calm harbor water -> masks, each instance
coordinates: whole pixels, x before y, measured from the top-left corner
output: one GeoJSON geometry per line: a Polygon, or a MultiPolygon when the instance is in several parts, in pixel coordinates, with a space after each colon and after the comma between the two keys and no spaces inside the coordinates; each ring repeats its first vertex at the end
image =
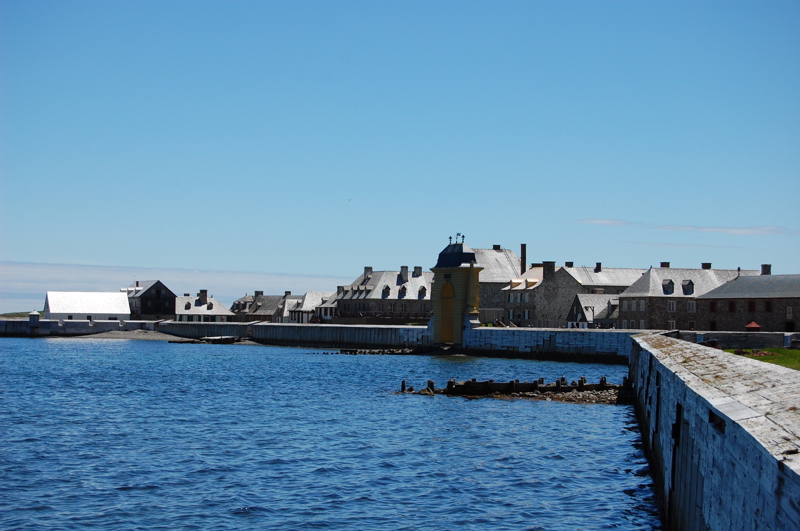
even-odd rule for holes
{"type": "Polygon", "coordinates": [[[653,529],[661,525],[632,407],[515,400],[447,398],[397,394],[402,379],[420,389],[431,378],[442,388],[449,378],[505,380],[586,376],[592,382],[604,375],[617,384],[627,372],[625,367],[463,357],[329,355],[316,350],[235,345],[185,345],[154,341],[71,339],[0,339],[0,528],[5,529],[159,529],[553,529],[653,529]]]}

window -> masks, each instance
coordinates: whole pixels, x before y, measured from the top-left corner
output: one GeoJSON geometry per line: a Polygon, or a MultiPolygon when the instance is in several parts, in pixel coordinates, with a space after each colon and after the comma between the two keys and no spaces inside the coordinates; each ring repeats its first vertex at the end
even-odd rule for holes
{"type": "Polygon", "coordinates": [[[622,329],[627,329],[628,327],[628,321],[626,320],[622,320],[622,329]]]}
{"type": "MultiPolygon", "coordinates": [[[[667,302],[667,312],[673,313],[676,312],[676,301],[671,300],[667,302]]],[[[671,329],[675,327],[673,326],[672,325],[671,329]]]]}
{"type": "Polygon", "coordinates": [[[773,306],[772,301],[768,300],[766,301],[765,302],[765,311],[768,312],[772,312],[773,310],[773,306]]]}
{"type": "MultiPolygon", "coordinates": [[[[639,303],[639,310],[640,312],[644,312],[645,310],[645,302],[644,300],[640,300],[639,303]]],[[[643,326],[642,328],[644,328],[643,326]]]]}
{"type": "Polygon", "coordinates": [[[728,310],[731,314],[732,313],[736,312],[736,301],[729,301],[728,304],[728,310]]]}
{"type": "Polygon", "coordinates": [[[644,320],[640,320],[640,329],[644,329],[646,328],[644,320]]]}
{"type": "Polygon", "coordinates": [[[676,328],[676,321],[674,320],[669,320],[668,323],[668,327],[666,327],[670,330],[675,330],[676,328]]]}
{"type": "Polygon", "coordinates": [[[787,306],[786,311],[786,319],[789,320],[793,319],[793,309],[791,306],[787,306]]]}
{"type": "Polygon", "coordinates": [[[747,302],[749,303],[747,304],[749,313],[750,312],[755,312],[756,310],[756,301],[751,301],[753,300],[747,302]]]}
{"type": "Polygon", "coordinates": [[[509,310],[509,320],[513,320],[514,318],[514,310],[509,310]]]}
{"type": "Polygon", "coordinates": [[[72,315],[68,315],[67,318],[69,320],[73,320],[73,316],[72,315]]]}
{"type": "Polygon", "coordinates": [[[509,303],[513,303],[514,301],[514,295],[515,294],[511,293],[509,295],[509,303]]]}
{"type": "Polygon", "coordinates": [[[674,293],[674,283],[671,279],[666,279],[662,281],[662,290],[665,295],[670,295],[674,293]]]}
{"type": "Polygon", "coordinates": [[[525,303],[529,303],[530,299],[530,294],[526,292],[524,295],[524,301],[525,303]]]}
{"type": "MultiPolygon", "coordinates": [[[[530,310],[526,310],[528,309],[524,310],[524,318],[525,320],[529,320],[530,318],[530,310]]],[[[527,294],[526,295],[527,297],[527,294]]]]}
{"type": "Polygon", "coordinates": [[[404,286],[400,289],[398,298],[402,299],[406,297],[407,291],[406,287],[404,286]]]}
{"type": "Polygon", "coordinates": [[[696,325],[695,322],[696,321],[689,321],[688,324],[690,330],[694,330],[696,325]]]}
{"type": "Polygon", "coordinates": [[[696,313],[696,301],[687,301],[687,312],[690,313],[696,313]]]}
{"type": "Polygon", "coordinates": [[[390,294],[390,289],[388,285],[384,287],[382,293],[382,298],[388,298],[390,294]]]}
{"type": "Polygon", "coordinates": [[[694,286],[693,281],[689,280],[684,280],[682,283],[682,290],[684,295],[690,295],[694,294],[694,286]]]}
{"type": "Polygon", "coordinates": [[[628,302],[627,300],[623,300],[621,304],[622,304],[622,306],[621,310],[623,311],[627,311],[628,309],[628,302]]]}
{"type": "Polygon", "coordinates": [[[425,299],[427,291],[427,290],[425,286],[421,286],[418,292],[418,299],[425,299]]]}

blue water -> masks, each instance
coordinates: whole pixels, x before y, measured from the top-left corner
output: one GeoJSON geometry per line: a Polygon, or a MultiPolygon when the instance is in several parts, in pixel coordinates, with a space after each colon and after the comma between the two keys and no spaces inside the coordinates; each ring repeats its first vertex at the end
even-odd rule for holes
{"type": "Polygon", "coordinates": [[[326,355],[323,351],[238,345],[190,345],[151,341],[72,339],[0,339],[0,529],[298,529],[315,528],[338,529],[653,529],[661,525],[632,407],[515,400],[450,398],[395,394],[402,379],[420,389],[431,378],[442,388],[450,377],[504,380],[586,376],[591,382],[606,374],[611,382],[621,382],[626,367],[463,357],[326,355]]]}

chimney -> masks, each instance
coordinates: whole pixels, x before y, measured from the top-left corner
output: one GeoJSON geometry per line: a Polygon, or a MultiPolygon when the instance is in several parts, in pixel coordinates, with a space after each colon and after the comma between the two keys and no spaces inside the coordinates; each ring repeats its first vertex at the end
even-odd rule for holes
{"type": "Polygon", "coordinates": [[[422,276],[422,266],[415,266],[413,271],[413,275],[412,276],[416,278],[422,276]]]}
{"type": "Polygon", "coordinates": [[[570,262],[565,262],[565,266],[566,268],[570,268],[574,267],[574,262],[570,262]]]}
{"type": "Polygon", "coordinates": [[[660,265],[661,268],[670,268],[670,262],[661,262],[660,265]]]}
{"type": "Polygon", "coordinates": [[[702,269],[706,270],[710,270],[712,268],[712,264],[710,263],[702,263],[701,265],[702,269]]]}
{"type": "Polygon", "coordinates": [[[184,297],[189,297],[190,295],[190,293],[184,293],[184,297]]]}
{"type": "Polygon", "coordinates": [[[341,295],[344,291],[344,286],[340,285],[341,286],[337,286],[337,295],[341,295]]]}
{"type": "Polygon", "coordinates": [[[771,264],[762,264],[761,267],[761,275],[771,275],[771,264]]]}
{"type": "Polygon", "coordinates": [[[255,291],[255,292],[254,296],[256,297],[263,296],[264,292],[262,291],[255,291]]]}
{"type": "Polygon", "coordinates": [[[602,264],[601,262],[597,262],[594,271],[596,273],[598,273],[602,271],[602,264]]]}
{"type": "Polygon", "coordinates": [[[203,289],[198,293],[199,305],[203,305],[207,304],[208,298],[208,290],[204,289],[203,289]]]}
{"type": "Polygon", "coordinates": [[[285,291],[284,299],[285,298],[289,296],[291,296],[291,291],[285,291]]]}
{"type": "Polygon", "coordinates": [[[543,282],[553,278],[555,274],[555,261],[542,261],[543,271],[543,282]]]}
{"type": "Polygon", "coordinates": [[[524,274],[526,270],[526,262],[527,264],[526,255],[526,244],[522,242],[521,246],[520,259],[520,275],[524,274]]]}
{"type": "Polygon", "coordinates": [[[364,279],[365,281],[372,276],[373,268],[370,266],[365,266],[364,269],[364,279]]]}
{"type": "Polygon", "coordinates": [[[501,246],[498,244],[494,244],[493,246],[493,250],[498,251],[502,250],[501,249],[501,246]]]}
{"type": "Polygon", "coordinates": [[[135,281],[135,287],[138,287],[136,288],[140,287],[139,281],[137,281],[139,280],[135,281]]]}
{"type": "Polygon", "coordinates": [[[404,283],[408,282],[408,266],[401,266],[400,276],[401,278],[402,283],[404,283]]]}

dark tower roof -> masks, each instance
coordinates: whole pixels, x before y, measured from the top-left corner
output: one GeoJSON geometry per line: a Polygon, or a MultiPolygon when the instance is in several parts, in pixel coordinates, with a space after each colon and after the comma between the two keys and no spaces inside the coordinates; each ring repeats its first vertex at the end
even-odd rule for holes
{"type": "Polygon", "coordinates": [[[439,254],[437,262],[434,268],[441,268],[458,267],[464,264],[477,264],[475,252],[463,243],[451,243],[439,254]]]}

